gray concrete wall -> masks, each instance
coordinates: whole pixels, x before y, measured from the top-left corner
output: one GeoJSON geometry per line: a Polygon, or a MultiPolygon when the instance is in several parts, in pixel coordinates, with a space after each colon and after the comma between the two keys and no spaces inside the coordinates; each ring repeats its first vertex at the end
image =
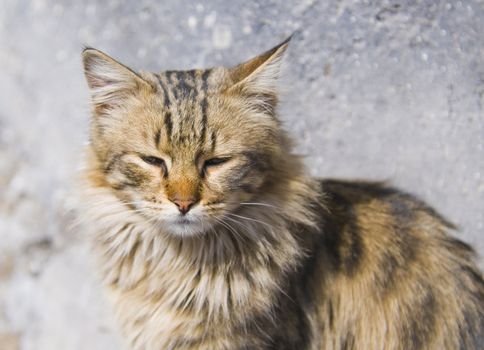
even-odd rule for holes
{"type": "Polygon", "coordinates": [[[156,70],[236,63],[271,47],[294,31],[298,31],[288,53],[285,75],[286,85],[281,113],[286,126],[298,140],[298,151],[306,155],[308,168],[317,176],[390,180],[395,184],[422,197],[461,227],[460,236],[484,253],[484,3],[480,0],[458,1],[358,1],[354,0],[246,1],[130,1],[3,0],[0,4],[0,348],[14,349],[17,341],[25,350],[120,349],[119,343],[80,232],[68,229],[76,204],[70,195],[70,184],[77,168],[88,121],[88,92],[81,72],[80,53],[83,43],[100,48],[134,68],[156,70]]]}

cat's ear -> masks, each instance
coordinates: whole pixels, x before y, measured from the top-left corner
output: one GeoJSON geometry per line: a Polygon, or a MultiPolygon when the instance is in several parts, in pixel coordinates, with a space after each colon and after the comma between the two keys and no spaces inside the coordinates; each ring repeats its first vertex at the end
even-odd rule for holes
{"type": "Polygon", "coordinates": [[[278,45],[262,54],[230,69],[229,72],[232,84],[228,91],[244,95],[263,106],[272,110],[277,102],[277,85],[281,70],[282,61],[286,50],[292,37],[290,37],[278,45]]]}
{"type": "Polygon", "coordinates": [[[118,62],[101,51],[91,48],[87,48],[83,50],[82,57],[84,68],[84,73],[91,92],[93,106],[95,115],[102,115],[115,108],[123,105],[127,98],[136,94],[143,85],[146,86],[147,82],[143,80],[140,76],[129,68],[118,62]]]}

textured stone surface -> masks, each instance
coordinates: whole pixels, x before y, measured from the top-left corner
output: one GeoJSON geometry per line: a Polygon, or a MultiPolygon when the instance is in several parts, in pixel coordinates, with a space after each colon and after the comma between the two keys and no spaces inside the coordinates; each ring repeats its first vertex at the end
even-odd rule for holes
{"type": "Polygon", "coordinates": [[[134,68],[155,70],[236,63],[276,44],[292,32],[297,31],[287,56],[285,99],[281,109],[285,125],[298,139],[298,151],[308,156],[307,164],[313,174],[332,177],[388,179],[397,185],[419,195],[461,226],[463,238],[484,253],[484,3],[479,0],[457,1],[358,1],[354,0],[242,1],[215,0],[203,2],[175,1],[97,1],[5,0],[0,3],[0,332],[0,348],[16,348],[17,339],[24,350],[119,349],[120,345],[81,234],[68,229],[75,204],[69,193],[86,134],[88,119],[88,95],[81,71],[80,53],[83,43],[100,48],[134,68]]]}

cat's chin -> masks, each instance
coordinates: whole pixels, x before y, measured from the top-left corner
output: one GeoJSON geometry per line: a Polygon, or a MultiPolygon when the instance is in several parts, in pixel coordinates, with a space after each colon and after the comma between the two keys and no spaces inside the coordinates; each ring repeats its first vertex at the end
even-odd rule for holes
{"type": "Polygon", "coordinates": [[[174,235],[174,236],[185,237],[200,235],[204,233],[197,225],[191,224],[170,224],[172,225],[168,225],[167,229],[168,233],[174,235]]]}
{"type": "Polygon", "coordinates": [[[202,225],[199,221],[185,219],[181,218],[177,218],[176,220],[165,222],[163,226],[167,233],[173,235],[173,236],[186,237],[201,235],[205,233],[209,226],[210,225],[206,224],[202,225]]]}

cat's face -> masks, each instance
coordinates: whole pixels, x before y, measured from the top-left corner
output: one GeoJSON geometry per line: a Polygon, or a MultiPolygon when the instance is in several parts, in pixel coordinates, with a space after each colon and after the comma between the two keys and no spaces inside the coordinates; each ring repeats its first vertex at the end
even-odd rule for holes
{"type": "Polygon", "coordinates": [[[233,69],[217,68],[207,70],[169,71],[159,74],[143,73],[137,74],[97,50],[87,48],[83,55],[86,77],[92,93],[93,107],[93,118],[91,134],[91,146],[96,155],[98,167],[106,183],[125,204],[168,232],[179,235],[202,234],[223,221],[237,220],[234,212],[256,198],[258,193],[273,180],[282,157],[283,138],[274,114],[276,102],[275,85],[279,69],[281,56],[287,46],[286,42],[271,50],[233,69]]]}

